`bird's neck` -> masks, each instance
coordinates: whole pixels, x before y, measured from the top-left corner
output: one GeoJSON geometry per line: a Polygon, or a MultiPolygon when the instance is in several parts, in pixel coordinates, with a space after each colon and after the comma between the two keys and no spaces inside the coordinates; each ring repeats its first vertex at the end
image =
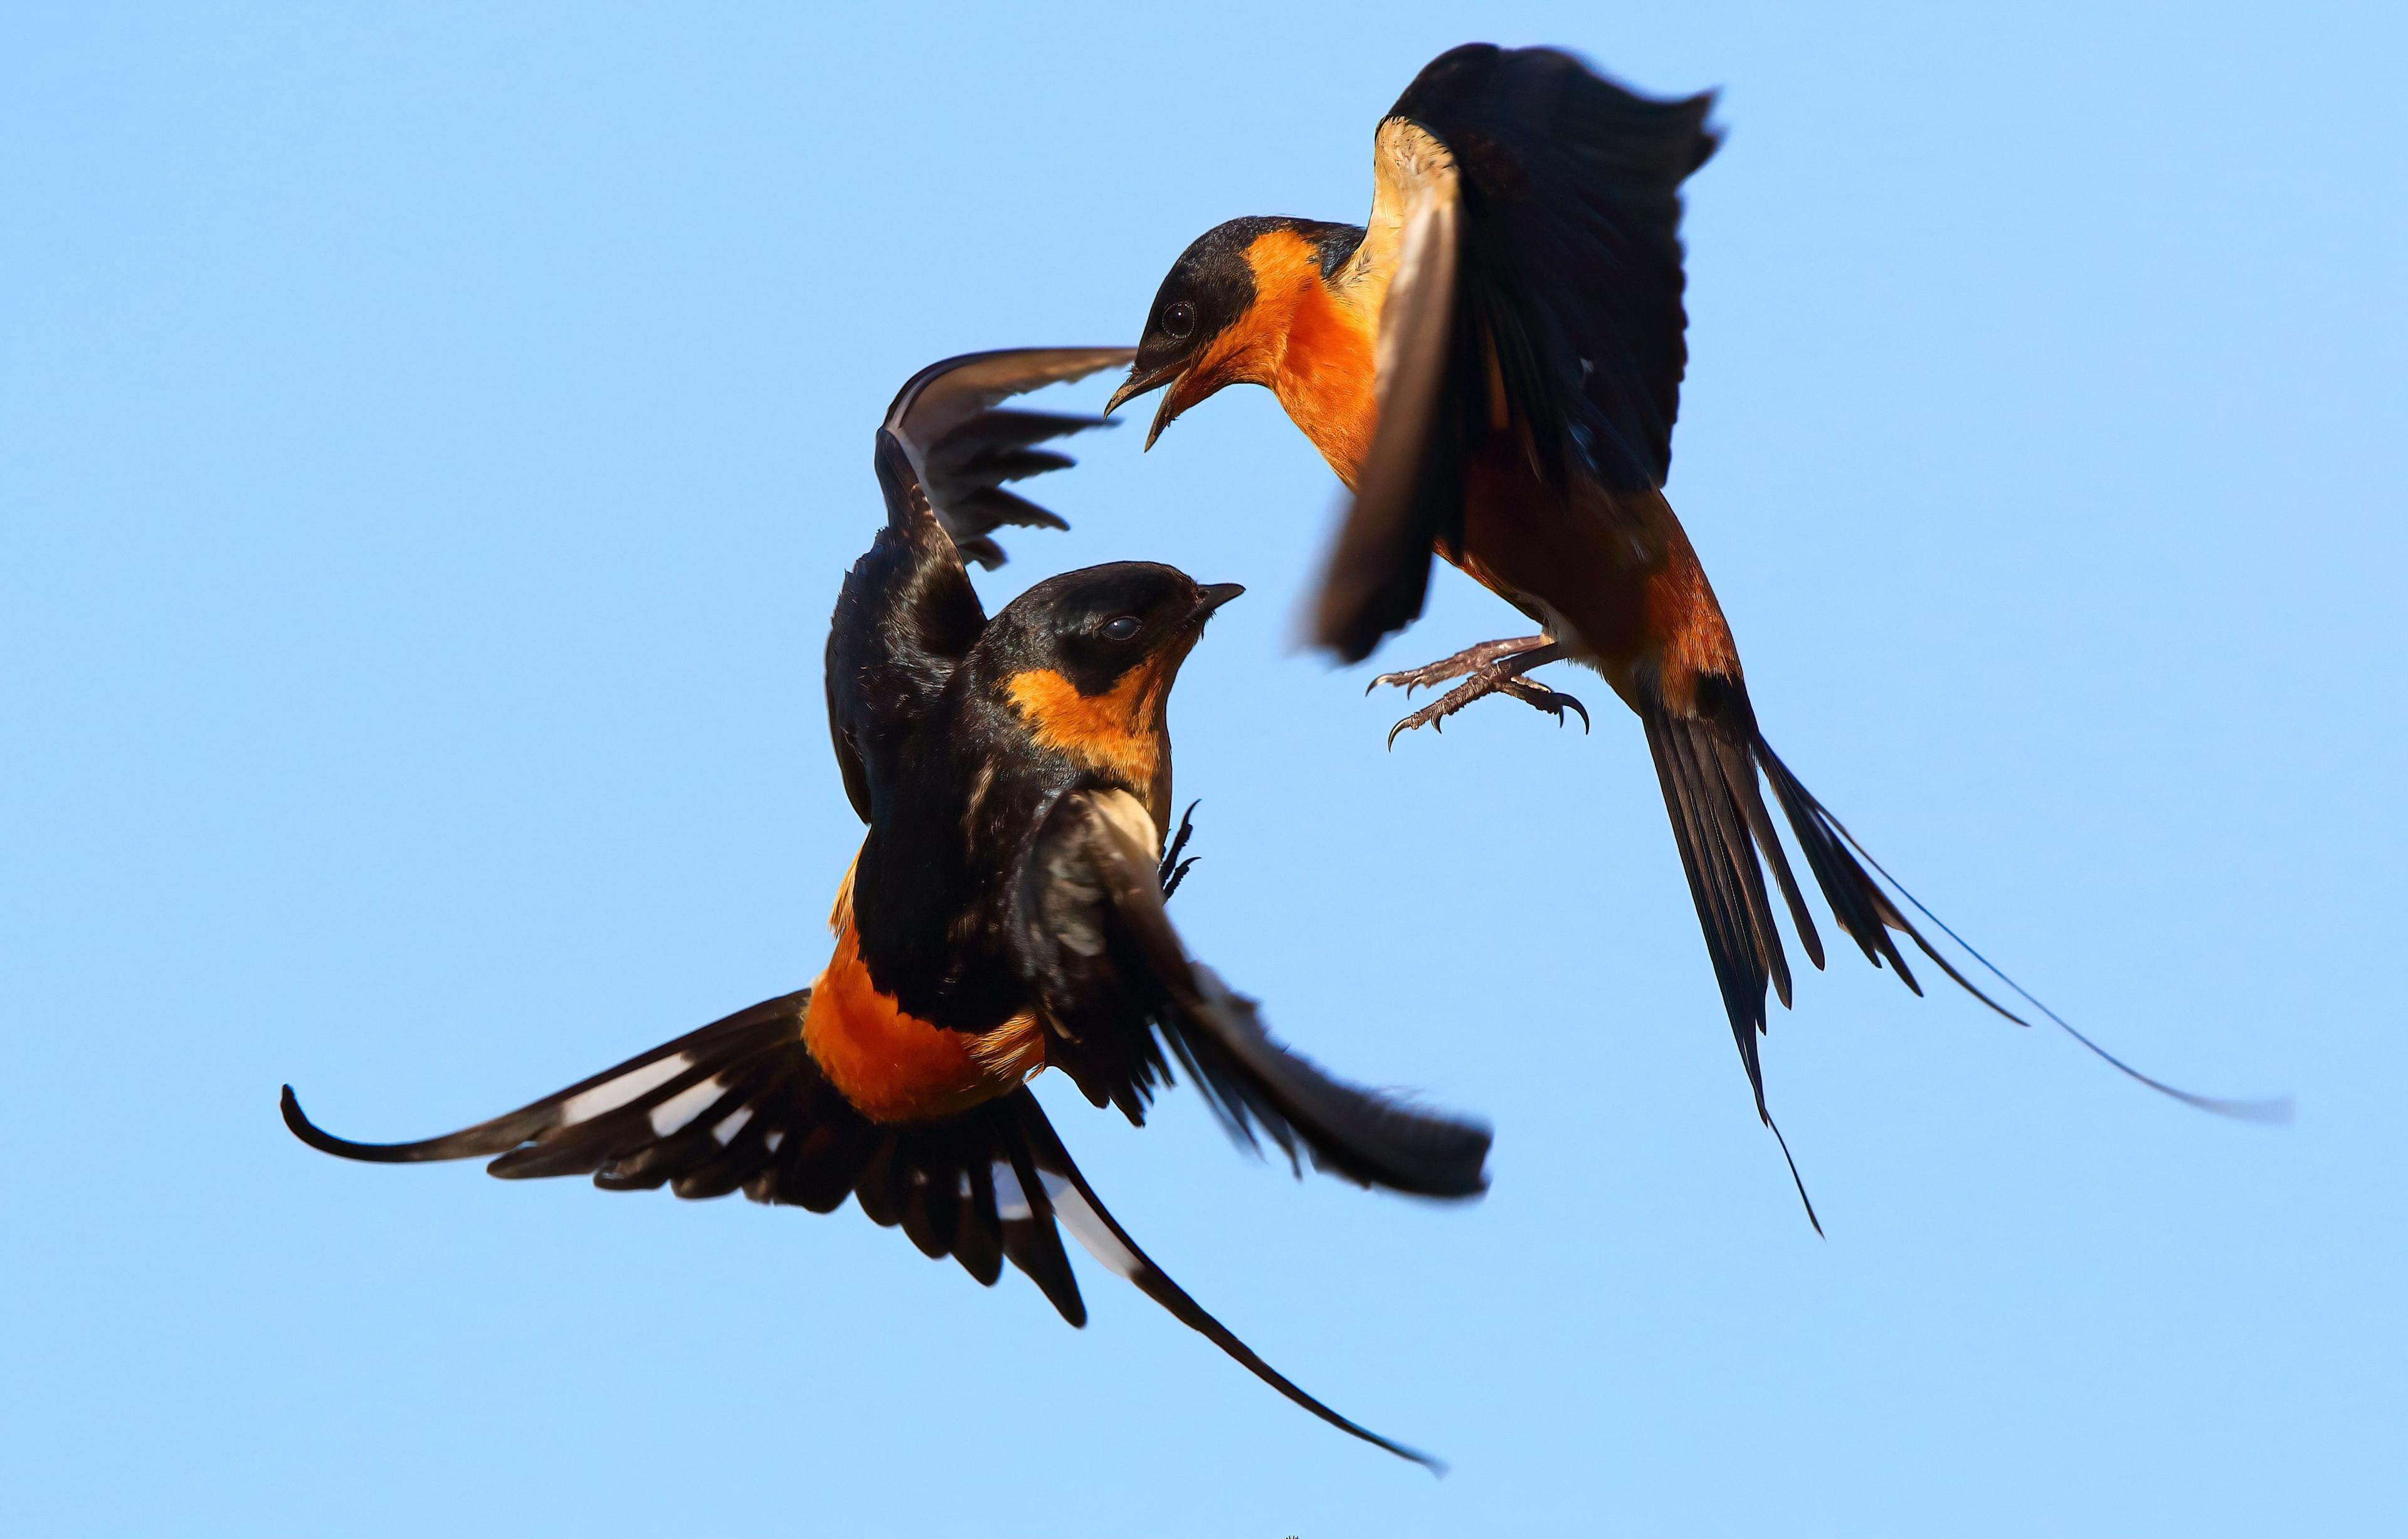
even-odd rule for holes
{"type": "Polygon", "coordinates": [[[1380,294],[1348,279],[1352,263],[1325,277],[1319,248],[1295,229],[1280,228],[1257,237],[1246,252],[1257,294],[1240,344],[1242,358],[1239,377],[1271,389],[1291,419],[1351,489],[1370,447],[1377,413],[1373,377],[1380,294]]]}
{"type": "Polygon", "coordinates": [[[1285,410],[1349,489],[1354,489],[1378,421],[1373,368],[1377,314],[1316,277],[1295,305],[1279,368],[1269,384],[1285,410]]]}
{"type": "Polygon", "coordinates": [[[1131,793],[1145,802],[1158,827],[1166,821],[1170,795],[1170,760],[1167,721],[1167,698],[1180,659],[1161,656],[1133,668],[1110,691],[1083,696],[1068,677],[1049,668],[1015,671],[1003,680],[1001,693],[1039,749],[1063,757],[1079,770],[1131,793]]]}

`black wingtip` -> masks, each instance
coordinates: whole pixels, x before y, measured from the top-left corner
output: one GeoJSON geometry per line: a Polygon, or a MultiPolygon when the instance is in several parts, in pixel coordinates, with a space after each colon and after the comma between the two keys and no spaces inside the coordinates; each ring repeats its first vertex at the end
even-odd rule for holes
{"type": "Polygon", "coordinates": [[[294,1089],[288,1083],[281,1086],[280,1108],[284,1124],[300,1142],[322,1152],[345,1158],[373,1159],[379,1158],[372,1146],[352,1143],[331,1135],[316,1126],[304,1114],[294,1089]]]}

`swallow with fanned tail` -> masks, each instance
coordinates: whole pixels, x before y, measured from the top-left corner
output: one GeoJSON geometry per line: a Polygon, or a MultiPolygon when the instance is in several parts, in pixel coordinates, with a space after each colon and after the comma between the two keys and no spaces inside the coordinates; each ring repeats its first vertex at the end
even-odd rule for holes
{"type": "Polygon", "coordinates": [[[991,1286],[1010,1262],[1075,1326],[1086,1313],[1056,1228],[1297,1404],[1360,1439],[1436,1468],[1435,1460],[1340,1415],[1271,1367],[1169,1279],[1111,1215],[1074,1163],[1025,1082],[1046,1068],[1062,1070],[1092,1101],[1140,1122],[1155,1090],[1182,1070],[1233,1135],[1364,1186],[1451,1200],[1484,1190],[1488,1129],[1341,1083],[1271,1038],[1249,1001],[1188,956],[1165,912],[1187,832],[1165,845],[1173,781],[1166,707],[1177,673],[1214,611],[1242,591],[1142,562],[1092,568],[1039,583],[989,619],[961,559],[998,563],[997,526],[1059,523],[1003,483],[1070,463],[1042,444],[1096,420],[1003,408],[1006,397],[1128,362],[1127,350],[1063,348],[974,354],[932,366],[903,387],[875,439],[888,521],[843,583],[827,647],[826,703],[844,786],[867,832],[835,897],[832,957],[810,988],[761,1002],[490,1122],[421,1143],[368,1144],[334,1137],[308,1121],[287,1086],[282,1115],[299,1139],[332,1155],[384,1163],[489,1157],[497,1177],[589,1174],[605,1189],[661,1187],[691,1199],[732,1193],[827,1213],[852,1196],[867,1215],[991,1286]]]}

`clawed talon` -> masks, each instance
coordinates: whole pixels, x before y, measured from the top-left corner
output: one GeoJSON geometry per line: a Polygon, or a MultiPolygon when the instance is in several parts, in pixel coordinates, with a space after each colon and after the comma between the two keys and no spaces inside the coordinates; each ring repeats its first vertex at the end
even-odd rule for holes
{"type": "Polygon", "coordinates": [[[1165,901],[1168,900],[1198,857],[1181,858],[1193,834],[1192,816],[1196,807],[1201,803],[1199,798],[1191,802],[1182,814],[1180,825],[1158,867],[1157,879],[1165,901]]]}
{"type": "Polygon", "coordinates": [[[1422,669],[1380,676],[1373,683],[1403,682],[1408,687],[1468,674],[1464,681],[1437,699],[1395,723],[1387,736],[1388,748],[1404,730],[1428,726],[1441,733],[1443,719],[1479,698],[1491,694],[1506,694],[1555,717],[1560,726],[1567,710],[1579,713],[1586,732],[1592,725],[1586,709],[1577,698],[1534,683],[1522,676],[1531,669],[1565,658],[1565,648],[1541,637],[1484,643],[1422,669]]]}
{"type": "Polygon", "coordinates": [[[1572,696],[1518,678],[1506,681],[1499,690],[1554,716],[1560,728],[1567,710],[1577,712],[1583,722],[1584,734],[1591,729],[1590,717],[1582,702],[1572,696]]]}
{"type": "Polygon", "coordinates": [[[1172,898],[1189,871],[1201,856],[1189,856],[1174,868],[1162,886],[1162,899],[1167,902],[1172,898]]]}
{"type": "Polygon", "coordinates": [[[1541,635],[1483,642],[1422,667],[1377,675],[1366,687],[1367,696],[1382,684],[1403,686],[1409,697],[1414,688],[1440,683],[1473,672],[1518,654],[1539,650],[1548,645],[1548,638],[1541,635]]]}

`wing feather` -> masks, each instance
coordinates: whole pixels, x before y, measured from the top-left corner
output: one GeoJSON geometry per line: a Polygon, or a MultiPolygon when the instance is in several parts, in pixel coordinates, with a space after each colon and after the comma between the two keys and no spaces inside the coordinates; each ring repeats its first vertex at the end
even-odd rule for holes
{"type": "Polygon", "coordinates": [[[1477,44],[1454,50],[1429,64],[1400,97],[1375,138],[1375,204],[1364,241],[1338,280],[1383,300],[1378,352],[1381,419],[1316,608],[1314,640],[1352,662],[1419,614],[1426,583],[1426,551],[1459,541],[1469,470],[1486,435],[1502,431],[1542,483],[1561,487],[1576,478],[1616,492],[1663,484],[1685,358],[1680,186],[1718,143],[1706,125],[1712,96],[1653,101],[1602,78],[1566,52],[1477,44]],[[1444,295],[1425,280],[1418,240],[1452,232],[1452,281],[1444,295]]]}
{"type": "Polygon", "coordinates": [[[966,556],[991,569],[1006,559],[990,533],[1006,525],[1068,527],[1056,516],[1017,496],[993,495],[1002,482],[1074,464],[1066,454],[1025,454],[1029,445],[1111,424],[1102,417],[995,410],[999,402],[1014,396],[1128,364],[1135,351],[1119,348],[1005,349],[957,356],[924,368],[898,391],[881,430],[897,444],[905,463],[893,467],[882,456],[879,471],[891,503],[924,504],[966,556]],[[918,491],[896,484],[907,479],[918,491]]]}
{"type": "Polygon", "coordinates": [[[1097,424],[1100,419],[996,408],[1013,395],[1126,363],[1130,352],[1118,349],[1016,349],[957,356],[923,368],[898,393],[875,438],[873,464],[885,500],[887,523],[846,578],[834,613],[826,652],[825,685],[832,743],[849,799],[865,824],[872,820],[874,787],[892,784],[891,759],[985,627],[986,616],[962,564],[965,556],[991,568],[1004,559],[990,533],[1002,525],[1067,527],[1058,516],[1003,488],[1004,483],[1072,465],[1069,457],[1033,446],[1097,424]]]}
{"type": "Polygon", "coordinates": [[[1047,1015],[1068,1039],[1054,1057],[1098,1104],[1108,1099],[1136,1120],[1168,1069],[1164,1047],[1187,1070],[1234,1138],[1250,1145],[1265,1137],[1284,1154],[1356,1183],[1428,1196],[1467,1198],[1483,1190],[1490,1132],[1484,1124],[1431,1112],[1337,1079],[1270,1037],[1251,1000],[1228,991],[1210,970],[1191,962],[1162,905],[1154,827],[1135,798],[1117,790],[1068,792],[1048,813],[1020,882],[1017,940],[1047,1015]]]}
{"type": "MultiPolygon", "coordinates": [[[[1457,178],[1444,147],[1413,124],[1393,122],[1383,125],[1377,155],[1379,197],[1372,224],[1388,273],[1375,351],[1380,424],[1358,481],[1355,499],[1326,562],[1314,621],[1314,639],[1350,662],[1366,656],[1381,637],[1410,623],[1424,607],[1432,549],[1459,547],[1463,524],[1462,486],[1469,437],[1476,428],[1459,360],[1470,352],[1456,294],[1461,210],[1457,178]]],[[[1341,283],[1383,269],[1369,266],[1376,237],[1369,234],[1355,259],[1366,266],[1340,274],[1341,283]]]]}

